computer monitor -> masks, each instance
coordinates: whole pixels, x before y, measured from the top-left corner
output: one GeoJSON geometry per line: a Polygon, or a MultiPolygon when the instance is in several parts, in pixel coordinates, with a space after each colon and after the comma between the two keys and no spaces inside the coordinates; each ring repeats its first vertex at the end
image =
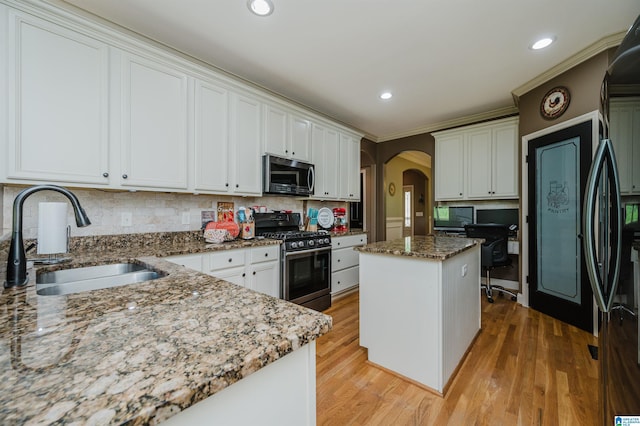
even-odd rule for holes
{"type": "Polygon", "coordinates": [[[470,206],[457,207],[449,206],[436,206],[434,209],[434,229],[437,231],[443,231],[464,232],[464,225],[473,223],[474,213],[474,207],[470,206]]]}
{"type": "Polygon", "coordinates": [[[512,209],[480,209],[476,210],[476,223],[482,224],[491,223],[501,224],[508,225],[518,225],[519,221],[519,211],[516,207],[512,209]]]}

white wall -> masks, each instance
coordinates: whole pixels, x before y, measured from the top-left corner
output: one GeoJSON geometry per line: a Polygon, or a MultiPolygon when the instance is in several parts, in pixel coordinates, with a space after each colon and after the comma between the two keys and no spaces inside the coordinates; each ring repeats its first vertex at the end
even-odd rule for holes
{"type": "MultiPolygon", "coordinates": [[[[68,223],[71,224],[71,236],[123,234],[154,232],[171,232],[201,229],[201,210],[215,210],[218,201],[232,201],[236,210],[241,206],[264,205],[273,210],[289,210],[302,213],[305,207],[346,207],[346,203],[324,203],[316,201],[305,201],[292,197],[239,197],[149,192],[122,192],[87,189],[71,189],[80,201],[93,225],[83,228],[76,228],[73,213],[73,209],[69,209],[68,223]],[[132,226],[122,227],[122,216],[124,212],[132,214],[132,226]],[[182,224],[183,213],[188,213],[189,224],[182,224]]],[[[25,200],[23,211],[23,233],[25,238],[33,238],[37,237],[38,211],[38,203],[45,201],[66,201],[65,197],[54,191],[41,191],[33,194],[25,200]]],[[[0,185],[1,194],[0,201],[0,215],[3,231],[0,235],[7,234],[11,230],[13,201],[17,195],[26,186],[0,185]]]]}

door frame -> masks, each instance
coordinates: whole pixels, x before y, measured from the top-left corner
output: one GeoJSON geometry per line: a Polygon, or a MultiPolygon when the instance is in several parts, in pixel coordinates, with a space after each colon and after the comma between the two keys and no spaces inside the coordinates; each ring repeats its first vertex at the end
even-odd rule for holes
{"type": "Polygon", "coordinates": [[[408,236],[413,237],[415,230],[415,217],[414,194],[414,185],[403,185],[402,190],[403,202],[402,200],[403,208],[403,219],[402,230],[403,228],[402,235],[403,237],[408,236]],[[405,235],[406,230],[409,229],[405,225],[405,221],[406,217],[404,213],[406,212],[405,194],[408,190],[410,194],[410,206],[411,210],[410,215],[411,215],[410,220],[411,224],[410,229],[410,235],[405,235]]]}
{"type": "MultiPolygon", "coordinates": [[[[528,190],[529,184],[527,157],[529,146],[529,141],[582,123],[589,120],[592,120],[592,151],[595,152],[599,141],[599,133],[600,123],[603,119],[601,113],[596,110],[571,119],[526,135],[522,136],[521,141],[521,162],[520,166],[521,176],[520,211],[520,252],[521,272],[520,281],[522,284],[522,289],[518,296],[518,302],[524,306],[529,308],[529,284],[527,280],[529,273],[529,237],[527,218],[529,194],[528,190]]],[[[594,300],[593,307],[593,324],[597,324],[597,318],[598,310],[597,305],[594,300]]],[[[594,335],[597,335],[597,327],[594,327],[594,335]]]]}

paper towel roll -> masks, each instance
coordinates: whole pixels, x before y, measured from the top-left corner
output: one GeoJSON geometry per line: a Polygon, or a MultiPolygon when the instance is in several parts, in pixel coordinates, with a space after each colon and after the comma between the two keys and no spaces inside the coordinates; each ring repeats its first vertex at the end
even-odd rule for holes
{"type": "Polygon", "coordinates": [[[37,249],[37,254],[44,254],[67,253],[67,217],[68,203],[58,202],[40,202],[39,207],[37,249]]]}

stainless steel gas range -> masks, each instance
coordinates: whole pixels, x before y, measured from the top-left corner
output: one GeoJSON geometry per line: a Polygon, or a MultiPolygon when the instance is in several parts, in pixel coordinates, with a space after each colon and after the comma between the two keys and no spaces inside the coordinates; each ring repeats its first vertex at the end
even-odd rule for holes
{"type": "Polygon", "coordinates": [[[284,299],[318,311],[323,311],[331,306],[331,239],[329,233],[325,231],[311,232],[298,230],[301,222],[299,213],[257,213],[255,217],[256,235],[271,238],[283,240],[281,247],[281,295],[284,299]]]}

